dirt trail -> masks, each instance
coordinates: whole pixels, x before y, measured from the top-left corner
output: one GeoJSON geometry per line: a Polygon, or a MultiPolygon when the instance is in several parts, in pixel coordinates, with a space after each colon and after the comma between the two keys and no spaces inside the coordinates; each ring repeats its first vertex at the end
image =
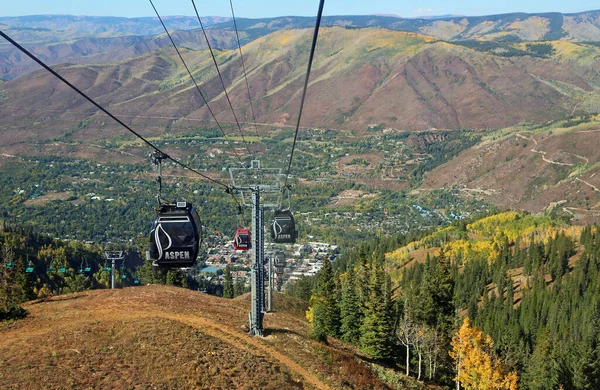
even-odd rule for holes
{"type": "Polygon", "coordinates": [[[585,184],[593,189],[594,191],[599,192],[600,192],[600,189],[599,189],[595,186],[588,182],[579,178],[574,179],[585,184]]]}
{"type": "Polygon", "coordinates": [[[573,166],[576,164],[568,163],[564,163],[551,160],[546,157],[547,152],[537,150],[536,148],[538,144],[537,140],[522,135],[518,133],[514,136],[534,142],[535,146],[531,149],[529,150],[533,153],[539,154],[541,155],[544,162],[555,165],[564,166],[573,166]]]}

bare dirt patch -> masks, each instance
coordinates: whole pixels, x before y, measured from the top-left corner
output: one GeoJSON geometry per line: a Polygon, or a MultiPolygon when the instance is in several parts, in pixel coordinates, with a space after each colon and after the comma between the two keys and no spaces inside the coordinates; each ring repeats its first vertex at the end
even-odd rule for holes
{"type": "Polygon", "coordinates": [[[363,173],[367,171],[372,170],[375,165],[381,162],[384,158],[380,155],[375,153],[368,154],[358,154],[341,157],[335,164],[337,171],[344,173],[363,173]]]}
{"type": "Polygon", "coordinates": [[[61,192],[59,193],[50,193],[42,195],[33,199],[30,199],[24,202],[25,205],[30,206],[44,206],[49,202],[58,200],[65,201],[72,195],[68,192],[61,192]]]}
{"type": "Polygon", "coordinates": [[[344,190],[337,196],[333,198],[330,203],[330,207],[350,206],[354,204],[361,199],[368,199],[373,198],[377,196],[377,194],[371,193],[367,193],[363,191],[357,190],[344,190]]]}

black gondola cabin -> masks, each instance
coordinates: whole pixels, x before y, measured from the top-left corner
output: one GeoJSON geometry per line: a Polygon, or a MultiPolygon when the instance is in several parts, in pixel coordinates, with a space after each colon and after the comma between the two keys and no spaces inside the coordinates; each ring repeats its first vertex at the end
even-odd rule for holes
{"type": "Polygon", "coordinates": [[[274,243],[296,243],[297,233],[295,226],[295,223],[292,212],[289,210],[276,210],[275,213],[273,222],[271,226],[271,237],[274,243]]]}
{"type": "Polygon", "coordinates": [[[195,264],[201,241],[201,225],[199,215],[190,202],[178,202],[175,204],[169,204],[161,205],[157,212],[157,215],[150,233],[150,244],[146,256],[148,260],[152,260],[154,265],[161,267],[189,267],[195,264]]]}

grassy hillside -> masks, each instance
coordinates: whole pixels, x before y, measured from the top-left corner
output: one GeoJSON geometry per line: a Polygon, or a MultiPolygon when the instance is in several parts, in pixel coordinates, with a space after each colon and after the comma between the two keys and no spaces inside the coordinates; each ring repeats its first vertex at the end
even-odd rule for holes
{"type": "Polygon", "coordinates": [[[27,319],[0,325],[2,365],[1,387],[36,388],[42,381],[47,388],[83,387],[138,388],[257,388],[272,389],[305,388],[309,389],[348,388],[386,388],[360,357],[335,342],[331,347],[307,339],[307,324],[303,316],[302,304],[282,295],[275,295],[274,313],[265,315],[265,338],[247,336],[248,296],[228,300],[174,287],[148,286],[117,290],[99,290],[23,304],[29,312],[27,319]]]}

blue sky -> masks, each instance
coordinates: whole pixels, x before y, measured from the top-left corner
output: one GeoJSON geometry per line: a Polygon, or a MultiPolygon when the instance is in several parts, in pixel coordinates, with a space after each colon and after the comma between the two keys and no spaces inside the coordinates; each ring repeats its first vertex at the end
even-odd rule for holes
{"type": "MultiPolygon", "coordinates": [[[[600,9],[600,2],[596,0],[506,0],[502,1],[468,0],[424,0],[410,1],[388,0],[326,0],[324,12],[326,15],[393,14],[405,17],[415,17],[429,15],[457,14],[462,15],[484,15],[513,12],[563,12],[568,13],[600,9]]],[[[11,16],[41,14],[62,14],[135,17],[140,16],[154,16],[148,0],[29,0],[23,1],[5,0],[0,8],[0,16],[11,16]]],[[[319,0],[233,0],[236,16],[253,18],[289,15],[315,15],[319,0]]],[[[191,0],[153,0],[162,15],[194,15],[191,0]]],[[[222,16],[230,16],[229,0],[195,0],[201,15],[222,16]]]]}

